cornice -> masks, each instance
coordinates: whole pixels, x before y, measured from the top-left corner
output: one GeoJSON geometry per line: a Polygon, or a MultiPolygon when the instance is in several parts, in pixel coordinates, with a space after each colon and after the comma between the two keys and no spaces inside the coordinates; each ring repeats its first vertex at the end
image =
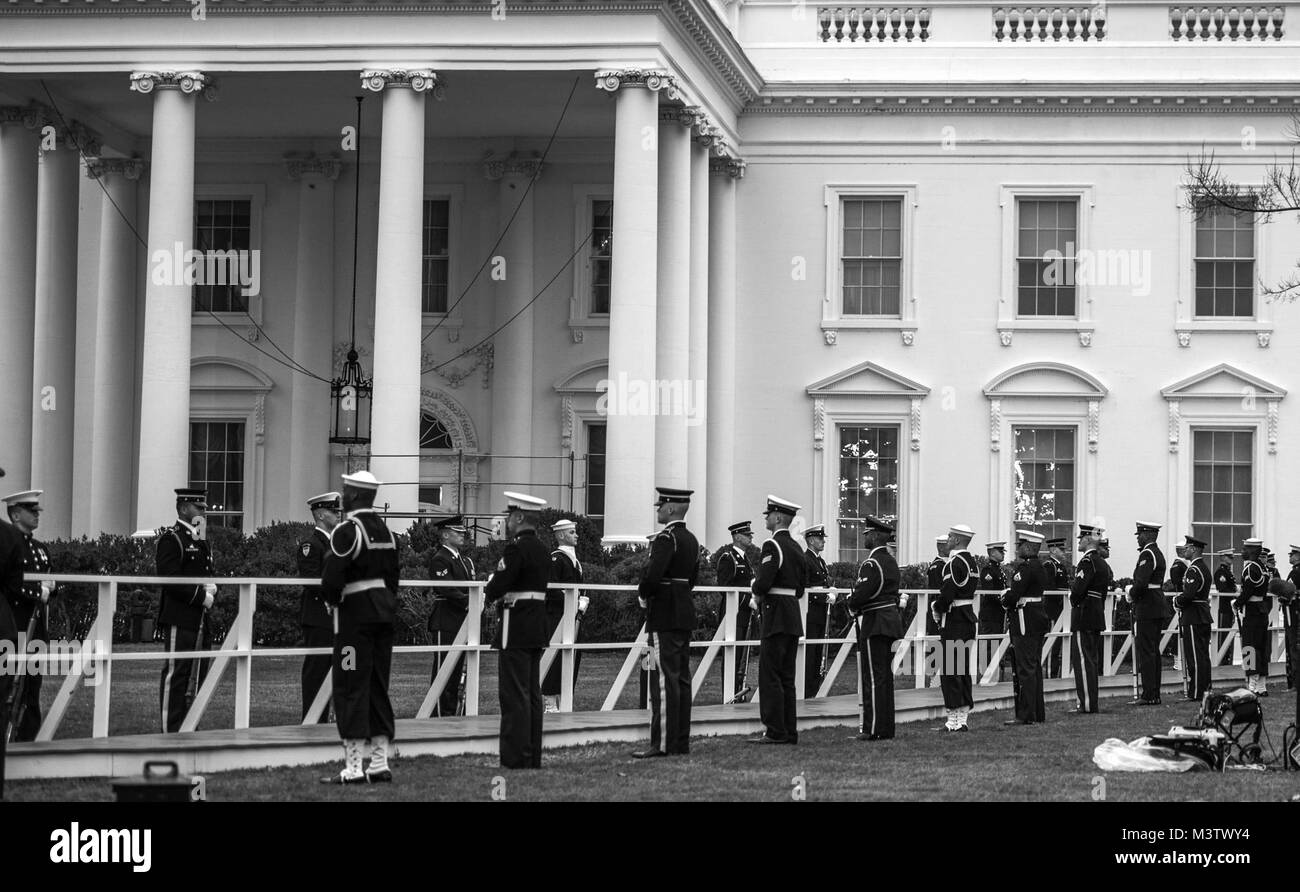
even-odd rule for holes
{"type": "Polygon", "coordinates": [[[1089,95],[996,95],[991,91],[979,95],[917,92],[909,95],[879,95],[863,91],[834,95],[819,91],[773,94],[761,97],[744,108],[743,115],[778,114],[950,114],[954,113],[1007,114],[1109,114],[1264,113],[1293,114],[1300,110],[1300,90],[1299,86],[1273,95],[1242,96],[1210,92],[1197,94],[1156,95],[1149,89],[1141,93],[1094,91],[1089,95]]]}

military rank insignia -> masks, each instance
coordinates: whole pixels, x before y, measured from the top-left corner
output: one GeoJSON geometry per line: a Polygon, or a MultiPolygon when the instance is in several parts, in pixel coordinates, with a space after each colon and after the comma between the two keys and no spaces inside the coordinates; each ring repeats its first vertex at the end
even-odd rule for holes
{"type": "Polygon", "coordinates": [[[300,550],[303,557],[307,557],[310,555],[311,549],[310,543],[302,543],[300,546],[300,550]]]}

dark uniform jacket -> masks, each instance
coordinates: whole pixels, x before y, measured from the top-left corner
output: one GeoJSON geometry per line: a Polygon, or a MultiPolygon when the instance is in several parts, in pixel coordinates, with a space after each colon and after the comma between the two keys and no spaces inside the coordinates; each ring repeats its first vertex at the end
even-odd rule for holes
{"type": "Polygon", "coordinates": [[[1022,560],[1015,568],[1006,593],[1003,598],[1003,603],[1007,610],[1015,612],[1009,619],[1011,630],[1030,637],[1043,637],[1050,629],[1050,624],[1040,599],[1048,584],[1047,573],[1037,557],[1022,560]],[[1039,600],[1019,606],[1021,599],[1037,598],[1039,600]]]}
{"type": "Polygon", "coordinates": [[[509,593],[545,593],[550,580],[550,564],[549,553],[534,530],[522,530],[507,544],[497,569],[489,578],[485,587],[485,598],[488,604],[502,599],[502,621],[491,645],[497,649],[535,649],[548,647],[549,641],[545,600],[522,600],[510,605],[509,593]]]}
{"type": "MultiPolygon", "coordinates": [[[[557,548],[550,553],[550,583],[581,583],[583,579],[581,564],[566,552],[557,548]]],[[[560,596],[560,611],[562,615],[564,602],[564,591],[552,588],[548,593],[547,607],[548,612],[552,612],[552,605],[551,596],[556,595],[560,596]]]]}
{"type": "MultiPolygon", "coordinates": [[[[739,603],[743,610],[749,598],[747,591],[754,578],[753,571],[745,554],[733,544],[723,549],[719,554],[716,564],[716,577],[718,586],[734,586],[740,589],[739,603]]],[[[720,609],[720,614],[725,616],[726,600],[724,596],[720,609]]],[[[745,635],[745,630],[737,629],[739,635],[745,635]]]]}
{"type": "Polygon", "coordinates": [[[16,643],[18,631],[11,606],[14,600],[22,597],[22,591],[24,574],[20,540],[21,536],[17,529],[4,520],[0,520],[0,595],[0,640],[16,643]]]}
{"type": "MultiPolygon", "coordinates": [[[[828,567],[822,556],[811,549],[806,549],[804,553],[806,584],[808,588],[830,588],[830,579],[828,567]]],[[[809,603],[827,603],[826,593],[809,593],[809,603]]]]}
{"type": "Polygon", "coordinates": [[[1269,574],[1262,564],[1253,560],[1246,560],[1243,565],[1243,575],[1240,595],[1232,602],[1235,609],[1244,610],[1245,616],[1260,616],[1267,617],[1271,608],[1271,601],[1268,591],[1269,574]]]}
{"type": "MultiPolygon", "coordinates": [[[[430,632],[457,633],[468,614],[469,588],[440,587],[430,589],[433,595],[433,608],[428,619],[428,628],[430,632]]],[[[429,569],[430,579],[439,581],[458,580],[473,580],[475,567],[470,559],[453,551],[445,545],[440,545],[434,552],[430,560],[429,569]]]]}
{"type": "Polygon", "coordinates": [[[946,560],[943,556],[937,556],[932,559],[926,570],[927,578],[926,588],[937,590],[941,587],[946,560]]]}
{"type": "Polygon", "coordinates": [[[1099,632],[1105,630],[1105,598],[1111,578],[1111,570],[1107,562],[1094,550],[1089,550],[1080,559],[1070,588],[1071,628],[1077,631],[1099,632]]]}
{"type": "Polygon", "coordinates": [[[1231,566],[1228,562],[1222,562],[1216,570],[1214,574],[1213,581],[1216,591],[1222,593],[1235,593],[1237,589],[1236,581],[1231,566]]]}
{"type": "MultiPolygon", "coordinates": [[[[41,603],[41,581],[29,581],[22,585],[18,596],[10,599],[10,605],[16,627],[21,632],[26,633],[29,622],[41,603]]],[[[19,551],[21,555],[23,571],[26,576],[49,572],[50,562],[48,552],[42,543],[15,527],[14,531],[19,537],[19,551]]],[[[45,618],[40,616],[32,633],[36,639],[43,640],[47,637],[45,618]]]]}
{"type": "MultiPolygon", "coordinates": [[[[1002,563],[995,563],[990,560],[986,564],[980,576],[978,589],[982,591],[996,592],[999,596],[1006,586],[1002,563]]],[[[993,596],[980,597],[979,616],[980,623],[995,626],[1000,630],[1004,619],[1005,612],[1001,605],[999,597],[993,596]]]]}
{"type": "Polygon", "coordinates": [[[1165,559],[1157,543],[1152,542],[1141,549],[1129,593],[1132,599],[1132,616],[1135,621],[1158,621],[1168,617],[1166,602],[1163,593],[1163,585],[1166,567],[1165,559]]]}
{"type": "MultiPolygon", "coordinates": [[[[174,526],[161,530],[156,548],[156,572],[159,577],[211,577],[215,573],[209,546],[206,541],[195,538],[192,527],[179,519],[174,526]]],[[[158,623],[194,631],[199,630],[204,610],[205,591],[203,585],[162,585],[158,623]]]]}
{"type": "Polygon", "coordinates": [[[699,549],[698,540],[686,527],[684,521],[672,521],[651,542],[650,560],[644,571],[639,587],[640,597],[645,600],[647,613],[646,626],[648,632],[693,631],[696,623],[692,592],[698,577],[699,549]]]}
{"type": "Polygon", "coordinates": [[[802,551],[798,547],[788,529],[776,531],[772,537],[763,543],[758,574],[752,585],[752,591],[758,598],[761,618],[760,637],[765,638],[776,634],[803,635],[803,628],[798,599],[804,595],[806,573],[802,551]],[[782,590],[786,593],[770,593],[773,588],[782,590]]]}
{"type": "Polygon", "coordinates": [[[372,507],[350,511],[330,535],[330,553],[326,557],[322,575],[322,594],[327,603],[339,606],[340,631],[346,625],[375,624],[392,624],[396,618],[399,563],[396,539],[372,507]]]}
{"type": "Polygon", "coordinates": [[[1175,605],[1181,610],[1180,623],[1190,625],[1211,624],[1210,595],[1212,581],[1209,565],[1203,556],[1189,563],[1183,573],[1183,590],[1175,599],[1175,605]]]}
{"type": "Polygon", "coordinates": [[[900,572],[895,559],[886,546],[878,546],[870,552],[867,558],[860,566],[853,591],[848,600],[849,610],[860,617],[859,626],[861,637],[883,636],[893,640],[901,639],[904,634],[901,611],[898,606],[900,598],[900,572]]]}
{"type": "Polygon", "coordinates": [[[973,604],[967,603],[973,599],[978,582],[974,561],[967,550],[956,550],[951,553],[943,571],[940,588],[934,607],[939,614],[943,637],[949,639],[969,640],[976,635],[976,621],[973,604]]]}
{"type": "MultiPolygon", "coordinates": [[[[309,539],[299,542],[296,555],[298,577],[321,579],[325,560],[330,548],[328,533],[317,526],[309,539]]],[[[332,618],[321,592],[320,586],[302,586],[301,600],[300,625],[305,628],[332,628],[333,624],[332,618]]]]}

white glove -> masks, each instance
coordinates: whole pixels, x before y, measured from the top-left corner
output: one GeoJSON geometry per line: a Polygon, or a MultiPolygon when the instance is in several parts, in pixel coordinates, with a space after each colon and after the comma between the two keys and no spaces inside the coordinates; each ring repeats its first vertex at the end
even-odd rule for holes
{"type": "Polygon", "coordinates": [[[900,609],[905,609],[909,602],[909,594],[904,593],[900,595],[900,600],[899,605],[900,609]]]}
{"type": "Polygon", "coordinates": [[[217,592],[218,588],[216,584],[209,583],[204,585],[205,596],[206,595],[214,598],[217,592]]]}
{"type": "Polygon", "coordinates": [[[40,599],[43,604],[48,602],[54,590],[54,583],[47,580],[41,582],[41,592],[40,599]]]}
{"type": "Polygon", "coordinates": [[[759,606],[758,601],[756,597],[751,595],[751,597],[749,600],[749,606],[752,611],[759,611],[759,606]]]}
{"type": "Polygon", "coordinates": [[[837,591],[834,589],[830,589],[826,594],[828,606],[834,604],[837,598],[837,591]]]}
{"type": "Polygon", "coordinates": [[[204,600],[204,609],[208,609],[211,608],[214,602],[214,595],[205,593],[204,600]]]}
{"type": "Polygon", "coordinates": [[[638,604],[641,609],[647,609],[648,603],[644,597],[638,595],[638,604]]]}
{"type": "Polygon", "coordinates": [[[577,603],[578,612],[584,612],[588,609],[589,603],[589,597],[585,595],[579,595],[577,603]]]}

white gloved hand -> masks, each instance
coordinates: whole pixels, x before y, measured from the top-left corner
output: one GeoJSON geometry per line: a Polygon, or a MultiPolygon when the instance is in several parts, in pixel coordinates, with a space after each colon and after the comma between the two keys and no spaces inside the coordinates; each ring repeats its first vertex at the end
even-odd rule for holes
{"type": "Polygon", "coordinates": [[[214,602],[214,595],[205,593],[203,606],[205,610],[211,608],[214,602]]]}
{"type": "Polygon", "coordinates": [[[50,581],[46,580],[41,582],[41,590],[40,599],[43,604],[48,602],[54,590],[54,583],[50,581]]]}
{"type": "Polygon", "coordinates": [[[577,602],[577,607],[579,612],[584,612],[588,609],[589,603],[589,597],[585,595],[579,595],[577,602]]]}
{"type": "Polygon", "coordinates": [[[909,594],[904,593],[900,595],[900,600],[899,605],[900,609],[905,609],[909,602],[909,594]]]}
{"type": "Polygon", "coordinates": [[[644,597],[638,595],[638,604],[641,609],[647,609],[648,603],[644,597]]]}
{"type": "Polygon", "coordinates": [[[836,602],[837,598],[837,592],[835,589],[831,589],[826,593],[827,601],[828,605],[832,605],[836,602]]]}
{"type": "Polygon", "coordinates": [[[206,595],[213,597],[216,595],[218,588],[216,584],[209,583],[204,585],[204,590],[206,595]]]}
{"type": "Polygon", "coordinates": [[[755,596],[751,596],[749,600],[749,606],[752,611],[759,611],[759,606],[757,598],[755,596]]]}

